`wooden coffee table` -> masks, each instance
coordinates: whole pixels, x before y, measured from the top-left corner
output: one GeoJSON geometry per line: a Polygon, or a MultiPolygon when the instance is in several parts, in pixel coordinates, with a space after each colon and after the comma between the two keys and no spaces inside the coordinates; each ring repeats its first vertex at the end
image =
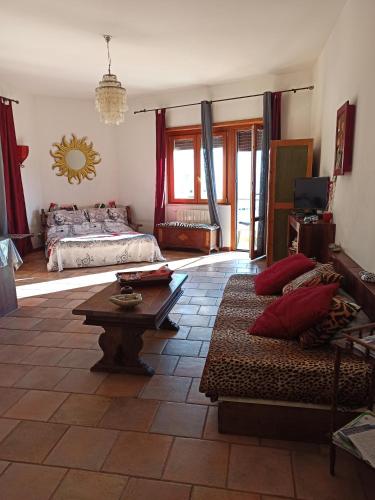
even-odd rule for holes
{"type": "Polygon", "coordinates": [[[187,274],[174,274],[171,282],[167,284],[135,286],[134,290],[142,294],[143,302],[130,310],[122,309],[109,301],[109,297],[120,293],[120,286],[116,281],[81,304],[71,312],[76,315],[85,315],[86,319],[83,324],[101,326],[106,331],[100,335],[98,343],[103,352],[103,356],[90,370],[95,371],[103,371],[115,373],[122,372],[152,376],[155,370],[138,357],[143,345],[142,335],[146,329],[164,329],[177,331],[179,327],[167,317],[169,312],[183,293],[181,286],[187,278],[187,274]]]}

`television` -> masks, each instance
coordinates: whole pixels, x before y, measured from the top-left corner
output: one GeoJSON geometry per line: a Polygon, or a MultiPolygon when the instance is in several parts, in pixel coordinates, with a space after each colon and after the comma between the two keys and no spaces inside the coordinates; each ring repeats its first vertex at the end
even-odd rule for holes
{"type": "Polygon", "coordinates": [[[294,208],[302,210],[326,210],[328,202],[329,190],[329,185],[330,177],[312,177],[308,178],[295,178],[294,201],[294,208]]]}

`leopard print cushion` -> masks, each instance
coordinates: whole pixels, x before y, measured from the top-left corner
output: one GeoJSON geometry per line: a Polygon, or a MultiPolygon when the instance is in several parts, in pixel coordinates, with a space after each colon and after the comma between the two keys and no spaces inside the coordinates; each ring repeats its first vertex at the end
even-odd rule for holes
{"type": "Polygon", "coordinates": [[[285,285],[282,291],[283,295],[284,295],[301,287],[315,286],[321,284],[328,284],[341,281],[342,277],[341,275],[336,273],[331,263],[324,264],[318,263],[315,268],[301,275],[285,285]]]}
{"type": "Polygon", "coordinates": [[[302,333],[299,337],[300,344],[304,348],[312,348],[326,343],[330,341],[337,331],[344,328],[355,318],[361,307],[355,303],[349,302],[344,298],[340,296],[336,296],[332,300],[331,310],[324,320],[317,325],[302,333]]]}
{"type": "MultiPolygon", "coordinates": [[[[303,350],[297,340],[288,340],[251,336],[246,332],[267,306],[278,298],[274,296],[256,296],[253,276],[245,275],[233,275],[228,282],[214,328],[208,355],[200,384],[200,391],[214,399],[220,396],[243,397],[320,404],[331,404],[331,383],[333,375],[334,351],[329,345],[312,350],[303,350]]],[[[368,365],[359,358],[348,354],[343,354],[340,376],[339,402],[343,405],[356,407],[365,404],[370,377],[368,365]]]]}

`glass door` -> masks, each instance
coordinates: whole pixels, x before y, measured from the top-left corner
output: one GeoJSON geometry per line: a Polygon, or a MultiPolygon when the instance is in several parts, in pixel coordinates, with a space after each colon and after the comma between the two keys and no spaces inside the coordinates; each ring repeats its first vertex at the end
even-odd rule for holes
{"type": "Polygon", "coordinates": [[[258,124],[253,124],[250,128],[236,131],[236,240],[236,250],[250,251],[250,258],[253,259],[258,256],[256,239],[257,229],[259,222],[259,203],[260,181],[262,126],[258,124]]]}
{"type": "Polygon", "coordinates": [[[251,219],[250,215],[251,199],[251,183],[252,161],[252,129],[242,130],[237,131],[236,150],[236,250],[249,251],[250,245],[250,241],[251,219]]]}

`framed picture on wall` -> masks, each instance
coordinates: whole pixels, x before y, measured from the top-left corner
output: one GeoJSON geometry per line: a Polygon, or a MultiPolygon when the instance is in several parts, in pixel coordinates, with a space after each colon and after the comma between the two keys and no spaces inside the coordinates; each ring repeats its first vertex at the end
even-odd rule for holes
{"type": "Polygon", "coordinates": [[[336,131],[335,156],[334,173],[335,176],[344,174],[352,170],[353,142],[354,136],[355,105],[351,105],[348,100],[343,106],[341,106],[337,112],[336,131]]]}

